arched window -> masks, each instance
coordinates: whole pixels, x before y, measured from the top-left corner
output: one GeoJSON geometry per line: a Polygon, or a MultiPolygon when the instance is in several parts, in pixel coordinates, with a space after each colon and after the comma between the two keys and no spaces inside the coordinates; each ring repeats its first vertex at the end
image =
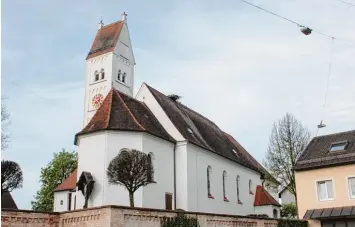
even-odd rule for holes
{"type": "Polygon", "coordinates": [[[122,75],[122,82],[125,83],[126,79],[126,75],[125,71],[122,75]]]}
{"type": "Polygon", "coordinates": [[[104,79],[105,77],[105,73],[104,69],[101,69],[101,79],[104,79]]]}
{"type": "Polygon", "coordinates": [[[223,182],[223,196],[225,201],[228,201],[226,193],[226,184],[227,172],[225,171],[223,171],[223,177],[222,175],[223,179],[222,178],[223,182]]]}
{"type": "Polygon", "coordinates": [[[95,74],[94,81],[98,81],[99,79],[99,73],[96,69],[95,74]]]}
{"type": "Polygon", "coordinates": [[[154,157],[153,153],[149,153],[148,156],[148,166],[149,164],[151,168],[149,168],[147,174],[148,182],[154,182],[154,170],[153,161],[154,157]]]}
{"type": "Polygon", "coordinates": [[[249,180],[249,192],[252,196],[254,194],[252,188],[253,187],[252,182],[253,181],[249,180]]]}
{"type": "Polygon", "coordinates": [[[118,70],[117,77],[118,80],[121,81],[121,70],[118,70]]]}
{"type": "Polygon", "coordinates": [[[209,198],[213,198],[212,194],[211,193],[211,176],[212,170],[211,166],[208,166],[207,169],[207,186],[208,196],[209,198]]]}
{"type": "Polygon", "coordinates": [[[238,203],[241,203],[240,198],[240,188],[239,190],[240,186],[240,176],[238,175],[236,180],[237,188],[237,197],[238,203]]]}
{"type": "Polygon", "coordinates": [[[275,208],[273,211],[273,216],[274,218],[278,218],[278,212],[275,208]]]}

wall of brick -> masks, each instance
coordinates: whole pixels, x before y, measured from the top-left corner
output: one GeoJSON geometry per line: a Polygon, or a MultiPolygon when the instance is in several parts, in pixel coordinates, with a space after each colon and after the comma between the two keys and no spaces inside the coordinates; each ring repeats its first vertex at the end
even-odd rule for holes
{"type": "MultiPolygon", "coordinates": [[[[133,209],[128,207],[114,206],[102,206],[104,207],[91,208],[83,210],[77,210],[68,212],[56,213],[40,213],[32,211],[20,211],[2,210],[2,226],[7,227],[91,227],[147,227],[160,227],[161,221],[166,218],[170,218],[175,216],[177,212],[171,211],[142,208],[137,208],[133,209]]],[[[277,220],[253,217],[224,215],[201,213],[185,213],[189,216],[197,218],[201,227],[258,227],[277,227],[277,220]]]]}

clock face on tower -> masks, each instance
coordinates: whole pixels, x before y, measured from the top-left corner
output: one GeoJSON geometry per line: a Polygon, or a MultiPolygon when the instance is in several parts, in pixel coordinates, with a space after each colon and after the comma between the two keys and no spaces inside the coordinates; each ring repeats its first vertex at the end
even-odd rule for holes
{"type": "Polygon", "coordinates": [[[98,109],[103,101],[104,98],[102,94],[99,93],[95,95],[92,100],[92,106],[96,109],[98,109]]]}

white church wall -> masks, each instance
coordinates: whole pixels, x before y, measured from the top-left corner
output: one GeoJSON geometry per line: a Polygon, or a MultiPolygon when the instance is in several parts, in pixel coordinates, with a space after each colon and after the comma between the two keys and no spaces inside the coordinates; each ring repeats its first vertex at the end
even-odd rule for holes
{"type": "Polygon", "coordinates": [[[260,174],[235,162],[231,161],[189,143],[187,147],[187,154],[188,190],[188,199],[189,211],[195,211],[213,213],[219,213],[245,215],[252,214],[254,213],[254,205],[253,205],[255,196],[249,193],[249,180],[252,180],[253,190],[254,194],[255,194],[256,186],[261,185],[260,174]],[[211,192],[215,199],[208,198],[207,183],[207,167],[212,166],[211,181],[211,192]],[[226,186],[226,194],[229,202],[224,201],[223,194],[223,171],[227,171],[226,186]],[[238,204],[237,195],[236,179],[238,174],[240,177],[240,199],[243,204],[238,204]]]}
{"type": "Polygon", "coordinates": [[[274,214],[274,210],[276,210],[276,214],[277,216],[275,218],[280,218],[280,208],[276,206],[270,205],[267,205],[263,206],[257,206],[253,209],[255,210],[255,214],[261,214],[259,215],[265,214],[269,216],[267,217],[274,218],[274,214]]]}
{"type": "Polygon", "coordinates": [[[54,212],[58,212],[67,211],[68,209],[68,191],[56,191],[58,192],[54,192],[54,203],[53,210],[54,212]]]}
{"type": "MultiPolygon", "coordinates": [[[[143,152],[147,154],[152,153],[152,161],[154,168],[154,176],[153,180],[156,182],[143,187],[143,207],[150,208],[165,209],[165,194],[168,193],[173,195],[174,193],[174,144],[170,142],[161,139],[153,136],[149,134],[143,134],[143,152]]],[[[174,203],[172,201],[172,207],[174,207],[174,203]]]]}
{"type": "MultiPolygon", "coordinates": [[[[94,188],[91,195],[90,199],[88,201],[88,207],[100,206],[104,205],[103,203],[104,183],[105,169],[102,167],[105,166],[106,140],[106,132],[98,132],[87,135],[79,136],[77,148],[78,156],[78,169],[77,182],[83,170],[91,173],[95,181],[94,188]]],[[[80,192],[76,192],[76,209],[82,208],[84,204],[84,197],[80,192]]]]}
{"type": "Polygon", "coordinates": [[[187,142],[185,141],[183,142],[177,142],[175,150],[176,164],[176,208],[178,209],[182,209],[188,212],[188,176],[192,173],[188,172],[187,163],[187,142]]]}
{"type": "Polygon", "coordinates": [[[112,69],[113,53],[109,53],[88,59],[86,62],[86,83],[85,100],[85,104],[84,111],[85,109],[84,120],[84,127],[96,112],[96,109],[92,105],[92,100],[95,95],[100,93],[105,97],[111,88],[112,80],[112,69]],[[98,81],[95,81],[95,71],[101,72],[103,68],[105,73],[105,78],[101,80],[101,73],[98,81]]]}
{"type": "Polygon", "coordinates": [[[177,129],[166,114],[154,97],[145,84],[142,84],[142,85],[138,92],[136,96],[136,99],[141,101],[145,103],[159,121],[164,128],[174,139],[178,141],[182,141],[185,140],[185,139],[177,129]]]}
{"type": "Polygon", "coordinates": [[[284,204],[295,203],[295,197],[290,191],[286,189],[287,190],[283,190],[281,194],[281,203],[284,204]]]}
{"type": "MultiPolygon", "coordinates": [[[[129,206],[129,194],[124,186],[116,185],[110,185],[107,178],[106,171],[109,164],[111,160],[117,156],[123,149],[136,149],[141,151],[143,150],[142,137],[142,133],[136,132],[127,132],[107,131],[107,152],[105,156],[105,163],[101,167],[104,172],[103,178],[105,191],[104,189],[102,196],[104,201],[104,205],[118,205],[129,206]]],[[[134,198],[135,206],[140,207],[142,206],[142,187],[134,193],[134,198]]]]}
{"type": "Polygon", "coordinates": [[[264,186],[264,187],[275,200],[278,201],[279,199],[278,186],[274,183],[270,181],[266,180],[265,179],[264,186]]]}

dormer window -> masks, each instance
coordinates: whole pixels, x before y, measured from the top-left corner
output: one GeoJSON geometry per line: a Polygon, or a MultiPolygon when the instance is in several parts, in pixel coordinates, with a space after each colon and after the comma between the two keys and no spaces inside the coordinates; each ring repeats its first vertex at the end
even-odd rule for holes
{"type": "Polygon", "coordinates": [[[117,77],[118,80],[121,81],[121,70],[118,70],[117,77]]]}
{"type": "Polygon", "coordinates": [[[345,150],[347,145],[347,141],[344,141],[340,142],[332,143],[330,148],[330,152],[334,152],[341,151],[345,150]]]}
{"type": "Polygon", "coordinates": [[[105,74],[104,69],[101,69],[101,79],[104,79],[105,78],[105,74]]]}
{"type": "Polygon", "coordinates": [[[125,71],[122,75],[122,81],[124,84],[126,79],[126,75],[125,71]]]}
{"type": "Polygon", "coordinates": [[[99,79],[99,72],[97,71],[95,71],[95,76],[94,74],[95,78],[94,76],[94,81],[98,81],[99,79]]]}

